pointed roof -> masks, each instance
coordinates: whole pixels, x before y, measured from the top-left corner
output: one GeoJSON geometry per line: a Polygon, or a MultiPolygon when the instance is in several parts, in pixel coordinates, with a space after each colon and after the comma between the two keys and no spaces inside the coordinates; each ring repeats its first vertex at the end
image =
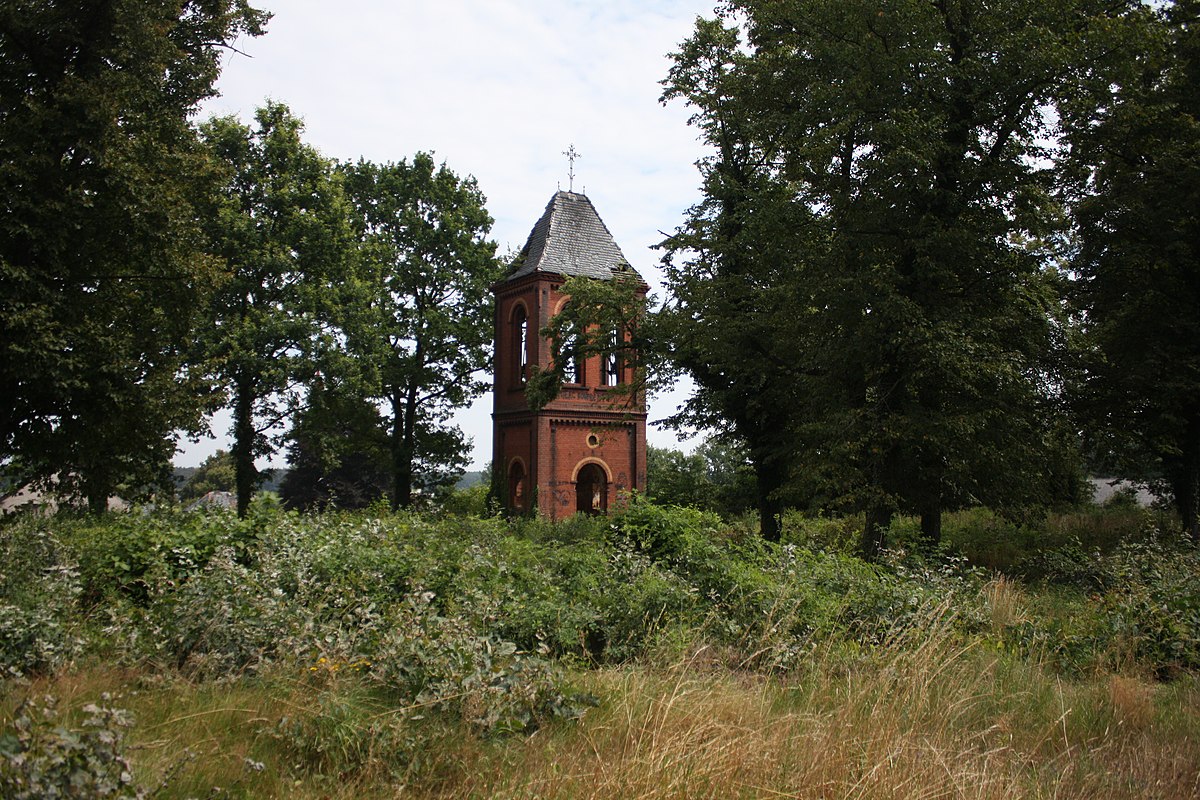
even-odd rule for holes
{"type": "Polygon", "coordinates": [[[626,259],[589,199],[583,194],[559,190],[550,200],[543,215],[534,226],[524,247],[511,267],[507,280],[513,280],[537,272],[557,274],[566,277],[580,276],[608,280],[617,272],[637,274],[626,259]]]}

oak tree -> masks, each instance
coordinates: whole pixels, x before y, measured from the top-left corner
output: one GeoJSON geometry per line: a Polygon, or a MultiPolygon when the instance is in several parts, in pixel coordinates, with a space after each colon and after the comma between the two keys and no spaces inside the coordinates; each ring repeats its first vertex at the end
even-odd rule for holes
{"type": "Polygon", "coordinates": [[[281,431],[305,396],[305,386],[319,373],[323,357],[338,350],[342,343],[339,325],[347,293],[355,287],[352,238],[346,200],[331,162],[302,140],[303,125],[285,105],[270,102],[256,112],[254,128],[231,117],[214,118],[202,126],[203,138],[225,168],[225,184],[206,221],[214,250],[227,266],[228,276],[214,294],[210,307],[209,326],[200,340],[204,354],[226,395],[233,414],[232,439],[238,513],[244,515],[260,477],[254,460],[275,451],[271,433],[281,431]]]}
{"type": "Polygon", "coordinates": [[[1068,118],[1078,187],[1075,206],[1079,245],[1072,262],[1078,278],[1075,297],[1089,350],[1084,380],[1076,397],[1093,447],[1122,476],[1136,480],[1161,479],[1187,534],[1200,543],[1200,314],[1200,91],[1200,2],[1179,0],[1145,16],[1146,29],[1137,55],[1120,79],[1101,85],[1096,93],[1086,95],[1068,118]]]}
{"type": "Polygon", "coordinates": [[[675,59],[664,97],[688,102],[714,154],[704,165],[705,196],[669,247],[671,288],[679,302],[679,342],[697,351],[687,364],[700,386],[690,410],[726,417],[749,446],[762,489],[778,499],[793,491],[867,512],[862,551],[871,557],[885,544],[886,525],[894,511],[919,514],[927,537],[938,539],[942,510],[972,503],[1010,504],[1037,500],[1052,461],[1046,444],[1057,412],[1051,349],[1059,330],[1059,276],[1053,266],[1053,243],[1064,218],[1053,198],[1054,105],[1112,55],[1127,4],[1087,0],[1047,4],[1023,0],[911,0],[882,6],[862,0],[734,1],[714,20],[702,21],[675,59]]]}

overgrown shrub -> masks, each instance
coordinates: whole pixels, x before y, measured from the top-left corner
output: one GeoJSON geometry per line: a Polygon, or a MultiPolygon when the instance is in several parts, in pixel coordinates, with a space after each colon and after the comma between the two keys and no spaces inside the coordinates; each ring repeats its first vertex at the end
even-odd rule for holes
{"type": "Polygon", "coordinates": [[[851,515],[838,517],[816,516],[803,512],[792,510],[783,514],[781,538],[782,542],[817,551],[850,555],[856,554],[859,550],[863,519],[861,515],[851,515]]]}
{"type": "Polygon", "coordinates": [[[166,509],[151,513],[111,514],[99,521],[81,520],[65,522],[78,557],[85,602],[91,604],[100,603],[106,594],[117,592],[143,604],[153,588],[152,582],[164,580],[180,583],[203,569],[214,552],[223,547],[244,553],[253,547],[257,529],[264,525],[261,512],[245,520],[239,520],[232,511],[222,509],[188,512],[166,509]]]}
{"type": "Polygon", "coordinates": [[[82,590],[78,571],[69,552],[49,530],[47,520],[28,516],[16,523],[0,526],[0,677],[51,671],[63,667],[83,651],[85,644],[76,602],[82,590]]]}
{"type": "Polygon", "coordinates": [[[476,633],[463,620],[443,617],[433,608],[431,592],[417,592],[401,602],[369,664],[369,678],[391,691],[405,706],[449,711],[483,733],[526,731],[552,717],[577,716],[581,708],[563,691],[561,673],[542,658],[519,652],[514,644],[476,633]]]}
{"type": "MultiPolygon", "coordinates": [[[[878,648],[932,605],[953,598],[960,635],[991,637],[1000,648],[1049,657],[1075,670],[1125,648],[1156,669],[1190,668],[1195,662],[1195,553],[1127,548],[1112,554],[1076,541],[1056,548],[1025,544],[1024,570],[1077,596],[1062,614],[1043,614],[995,627],[981,593],[984,579],[949,541],[943,551],[898,548],[874,566],[842,551],[853,522],[789,516],[785,544],[773,544],[702,511],[660,507],[638,498],[612,517],[577,517],[563,522],[368,512],[304,516],[259,503],[246,521],[227,513],[135,515],[13,523],[0,528],[5,559],[0,568],[0,655],[11,672],[55,671],[85,651],[205,678],[230,678],[278,664],[377,663],[381,653],[409,653],[388,680],[397,697],[416,686],[401,671],[431,669],[451,686],[485,655],[498,676],[523,674],[541,659],[579,658],[586,662],[619,663],[663,651],[664,638],[719,645],[737,663],[769,670],[793,669],[818,642],[844,643],[847,648],[878,648]],[[462,673],[422,664],[422,653],[434,660],[459,659],[462,673]],[[431,596],[419,620],[411,619],[413,597],[431,596]],[[396,631],[412,625],[412,641],[396,631]]],[[[948,529],[979,542],[990,536],[1034,537],[1034,531],[986,511],[961,513],[948,529]]],[[[526,684],[503,676],[489,685],[519,697],[526,684]]],[[[483,727],[506,728],[507,710],[483,727]]]]}
{"type": "Polygon", "coordinates": [[[123,737],[130,720],[124,711],[102,705],[88,704],[83,709],[85,716],[78,728],[62,724],[54,697],[46,696],[42,698],[28,698],[15,709],[11,725],[0,733],[0,796],[13,800],[42,800],[49,798],[88,800],[95,798],[140,798],[146,796],[135,784],[130,764],[124,754],[123,737]]]}
{"type": "Polygon", "coordinates": [[[1168,544],[1160,538],[1123,544],[1109,559],[1111,578],[1101,606],[1115,636],[1129,644],[1136,658],[1151,665],[1163,676],[1175,671],[1200,667],[1200,554],[1194,545],[1183,542],[1168,544]]]}

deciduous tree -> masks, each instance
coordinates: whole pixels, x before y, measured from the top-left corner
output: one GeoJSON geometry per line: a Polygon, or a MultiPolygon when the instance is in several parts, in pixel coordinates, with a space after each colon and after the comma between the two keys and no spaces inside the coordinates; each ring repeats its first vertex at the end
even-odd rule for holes
{"type": "Polygon", "coordinates": [[[1064,218],[1051,195],[1054,105],[1111,54],[1127,3],[1084,0],[1047,4],[1023,0],[911,0],[883,5],[863,0],[730,1],[715,21],[702,21],[676,58],[664,96],[688,101],[715,155],[704,165],[705,197],[668,245],[681,345],[696,352],[684,362],[701,387],[689,411],[727,418],[746,441],[768,499],[793,490],[867,511],[862,550],[871,557],[883,546],[887,521],[896,509],[921,515],[925,535],[937,540],[942,510],[969,503],[1009,504],[1037,499],[1051,461],[1046,443],[1055,412],[1049,354],[1058,329],[1058,280],[1050,245],[1064,218]]]}
{"type": "Polygon", "coordinates": [[[1200,210],[1200,2],[1180,0],[1160,8],[1148,22],[1142,48],[1120,80],[1102,85],[1100,93],[1087,96],[1068,118],[1080,189],[1075,206],[1080,245],[1072,263],[1078,276],[1076,298],[1090,351],[1078,400],[1095,450],[1124,477],[1140,480],[1163,478],[1186,533],[1200,543],[1200,210]]]}
{"type": "Polygon", "coordinates": [[[306,510],[330,507],[349,509],[363,508],[387,495],[391,487],[391,464],[389,440],[383,418],[372,400],[363,396],[355,382],[335,384],[320,380],[309,387],[306,406],[297,416],[289,434],[288,460],[289,468],[280,485],[279,493],[285,507],[306,510]]]}
{"type": "Polygon", "coordinates": [[[422,152],[409,161],[378,165],[364,161],[341,168],[353,206],[363,274],[349,341],[352,352],[368,367],[372,388],[367,393],[382,400],[387,410],[392,470],[392,507],[410,507],[415,489],[449,485],[465,466],[468,443],[458,428],[448,423],[451,413],[482,393],[488,385],[479,377],[490,361],[492,329],[489,287],[500,275],[495,243],[486,238],[493,222],[474,178],[461,178],[422,152]]]}
{"type": "Polygon", "coordinates": [[[186,482],[179,494],[179,500],[183,503],[189,503],[203,497],[211,492],[232,492],[236,486],[235,471],[232,456],[228,451],[221,449],[212,455],[206,458],[186,482]]]}
{"type": "Polygon", "coordinates": [[[269,433],[280,428],[304,398],[304,386],[318,374],[323,354],[337,350],[343,341],[338,324],[349,293],[354,292],[353,243],[346,200],[331,163],[302,139],[303,124],[282,104],[270,103],[257,111],[253,129],[228,116],[211,120],[201,128],[206,142],[225,167],[227,182],[207,221],[215,252],[228,265],[229,275],[216,292],[211,305],[210,326],[202,340],[205,355],[228,396],[233,413],[232,452],[236,469],[238,513],[244,515],[259,478],[254,459],[274,451],[269,433]]]}
{"type": "Polygon", "coordinates": [[[202,391],[185,373],[185,353],[197,312],[221,264],[206,256],[196,212],[214,181],[211,163],[188,120],[200,101],[213,94],[222,56],[241,34],[260,35],[267,17],[241,0],[122,0],[100,3],[54,3],[41,0],[13,0],[0,7],[0,397],[0,463],[19,479],[47,481],[57,472],[59,488],[82,494],[97,512],[120,484],[133,491],[167,476],[173,428],[198,426],[202,391]]]}

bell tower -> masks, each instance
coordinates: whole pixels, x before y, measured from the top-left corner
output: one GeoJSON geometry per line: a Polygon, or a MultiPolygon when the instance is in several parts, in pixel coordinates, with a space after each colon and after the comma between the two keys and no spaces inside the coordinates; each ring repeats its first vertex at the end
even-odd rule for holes
{"type": "Polygon", "coordinates": [[[579,360],[569,371],[557,397],[535,412],[524,394],[532,368],[551,369],[551,343],[538,334],[570,300],[560,289],[568,277],[613,280],[616,274],[636,276],[587,196],[571,191],[557,191],[506,276],[491,288],[495,296],[495,346],[493,434],[493,466],[504,505],[511,513],[537,512],[556,521],[580,512],[602,514],[615,504],[620,492],[645,489],[646,457],[646,410],[643,396],[613,390],[633,380],[633,368],[614,352],[579,360]]]}

